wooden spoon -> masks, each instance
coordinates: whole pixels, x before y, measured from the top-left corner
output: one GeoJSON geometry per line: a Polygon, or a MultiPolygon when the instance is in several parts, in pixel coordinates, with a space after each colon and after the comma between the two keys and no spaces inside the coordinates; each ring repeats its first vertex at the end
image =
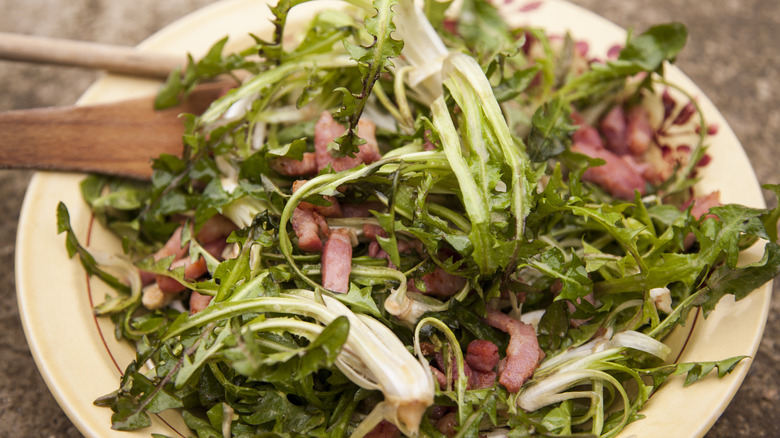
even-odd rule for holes
{"type": "MultiPolygon", "coordinates": [[[[182,113],[201,114],[229,85],[223,82],[199,86],[182,105],[161,112],[153,109],[154,96],[99,105],[58,107],[11,111],[0,113],[0,167],[48,170],[92,172],[142,179],[147,179],[152,175],[151,160],[163,153],[179,155],[182,151],[183,124],[179,117],[182,113]]],[[[165,77],[180,61],[164,55],[139,52],[128,47],[0,33],[0,59],[4,59],[95,68],[138,76],[165,77]]]]}

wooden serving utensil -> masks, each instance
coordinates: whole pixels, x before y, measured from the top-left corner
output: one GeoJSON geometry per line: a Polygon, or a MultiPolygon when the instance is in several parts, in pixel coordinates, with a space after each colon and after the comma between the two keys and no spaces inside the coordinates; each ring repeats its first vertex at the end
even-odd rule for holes
{"type": "MultiPolygon", "coordinates": [[[[178,155],[182,152],[183,123],[178,116],[183,113],[201,114],[230,85],[222,82],[200,85],[180,106],[160,111],[154,110],[154,96],[105,104],[8,111],[0,114],[0,167],[48,170],[92,172],[142,179],[147,179],[152,175],[151,160],[163,153],[178,155]]],[[[140,52],[128,47],[0,33],[0,59],[34,62],[95,68],[123,74],[151,77],[166,77],[171,70],[184,62],[164,55],[140,52]]]]}
{"type": "Polygon", "coordinates": [[[43,170],[72,171],[107,174],[147,180],[152,174],[151,160],[162,153],[180,155],[182,151],[182,135],[185,127],[179,117],[183,113],[201,114],[225,89],[226,83],[212,83],[199,86],[182,105],[160,111],[154,109],[154,97],[141,98],[105,104],[9,111],[0,114],[0,167],[43,170]]]}

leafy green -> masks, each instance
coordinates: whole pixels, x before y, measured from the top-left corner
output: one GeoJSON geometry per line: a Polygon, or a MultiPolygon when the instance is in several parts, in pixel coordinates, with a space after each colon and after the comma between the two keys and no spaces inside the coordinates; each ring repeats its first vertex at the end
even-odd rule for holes
{"type": "Polygon", "coordinates": [[[740,300],[780,273],[780,247],[776,241],[780,210],[733,205],[715,206],[701,219],[689,207],[696,180],[692,171],[705,149],[708,133],[700,131],[698,147],[670,178],[631,199],[618,199],[589,179],[589,169],[607,163],[570,150],[581,126],[596,127],[606,107],[642,105],[656,85],[675,88],[663,78],[664,66],[678,57],[688,37],[685,27],[673,22],[630,35],[617,59],[599,62],[582,57],[571,34],[557,41],[540,28],[509,29],[496,8],[484,1],[426,2],[422,11],[410,0],[351,1],[348,8],[320,11],[288,42],[291,12],[306,7],[306,0],[284,0],[271,7],[273,33],[268,41],[257,38],[238,53],[225,53],[226,39],[216,42],[203,58],[172,74],[157,98],[159,107],[175,104],[201,83],[225,74],[249,76],[199,115],[184,115],[183,155],[157,157],[149,184],[90,175],[82,184],[82,194],[96,218],[121,239],[127,257],[111,257],[80,245],[64,204],[58,207],[57,221],[70,257],[78,256],[84,270],[118,291],[94,310],[116,324],[116,336],[135,343],[136,359],[126,368],[118,390],[95,401],[113,410],[113,428],[133,431],[150,425],[150,414],[177,408],[197,436],[362,437],[385,419],[406,435],[445,436],[429,413],[447,410],[454,415],[458,437],[476,437],[498,428],[510,436],[615,436],[627,424],[641,419],[643,405],[672,375],[685,375],[686,386],[716,372],[720,377],[734,370],[744,356],[689,363],[667,363],[672,353],[662,339],[694,311],[708,316],[725,295],[740,300]],[[491,341],[505,361],[520,329],[491,321],[497,309],[509,317],[535,321],[536,339],[546,357],[517,394],[486,372],[465,372],[472,341],[491,341]],[[352,247],[347,292],[340,295],[323,287],[330,255],[301,246],[303,217],[312,217],[317,236],[326,247],[335,229],[346,231],[352,247]],[[345,127],[324,149],[318,116],[330,113],[345,127]],[[157,252],[181,226],[186,256],[181,261],[157,252]],[[353,158],[359,164],[342,172],[321,164],[323,155],[353,158]],[[233,222],[215,241],[205,240],[215,215],[233,222]],[[319,165],[291,175],[276,165],[281,160],[312,162],[319,165]],[[764,254],[758,261],[740,261],[743,251],[755,244],[764,254]],[[171,305],[145,309],[146,298],[156,291],[171,305]],[[363,158],[363,142],[377,143],[381,157],[363,158]],[[155,290],[167,280],[187,289],[179,294],[155,290]],[[376,124],[375,139],[357,130],[368,119],[376,124]],[[185,261],[206,266],[202,274],[186,275],[185,261]],[[159,278],[142,292],[141,278],[159,278]],[[195,308],[196,299],[209,301],[205,308],[195,308]]]}

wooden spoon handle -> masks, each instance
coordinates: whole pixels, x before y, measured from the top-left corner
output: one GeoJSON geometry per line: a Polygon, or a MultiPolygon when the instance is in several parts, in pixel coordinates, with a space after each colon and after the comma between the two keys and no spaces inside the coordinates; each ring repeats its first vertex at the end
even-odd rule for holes
{"type": "Polygon", "coordinates": [[[30,109],[0,113],[0,167],[50,170],[92,172],[147,180],[152,174],[151,161],[162,153],[181,155],[183,123],[178,116],[182,113],[200,114],[231,85],[222,82],[200,85],[181,106],[161,111],[154,111],[152,97],[99,105],[30,109]]]}
{"type": "Polygon", "coordinates": [[[0,32],[0,59],[80,67],[105,70],[115,73],[146,77],[165,78],[175,67],[182,67],[186,65],[186,58],[156,53],[142,52],[130,47],[96,43],[92,42],[68,40],[0,32]]]}

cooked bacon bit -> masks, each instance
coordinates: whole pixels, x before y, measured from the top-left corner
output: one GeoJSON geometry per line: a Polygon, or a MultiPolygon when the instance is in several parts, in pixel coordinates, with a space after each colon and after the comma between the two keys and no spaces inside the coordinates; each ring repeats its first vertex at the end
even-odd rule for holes
{"type": "Polygon", "coordinates": [[[155,261],[157,261],[170,256],[173,255],[175,260],[179,259],[185,255],[188,250],[188,246],[182,247],[181,234],[184,226],[179,226],[170,237],[161,249],[154,253],[153,257],[155,261]]]}
{"type": "Polygon", "coordinates": [[[573,122],[578,126],[577,130],[573,133],[572,138],[573,143],[585,143],[598,148],[603,148],[603,141],[597,129],[587,124],[579,113],[573,113],[572,116],[573,122]]]}
{"type": "Polygon", "coordinates": [[[426,357],[430,357],[434,355],[436,351],[436,347],[430,342],[425,341],[421,341],[420,343],[420,347],[422,354],[426,357]]]}
{"type": "Polygon", "coordinates": [[[388,257],[388,255],[377,241],[374,240],[369,243],[367,255],[372,258],[376,258],[380,259],[388,257]]]}
{"type": "MultiPolygon", "coordinates": [[[[186,279],[191,280],[198,278],[206,272],[206,262],[201,256],[194,262],[190,261],[189,257],[186,257],[173,262],[170,267],[171,270],[184,266],[185,270],[184,275],[186,279]]],[[[158,275],[156,278],[159,288],[166,293],[177,293],[186,289],[186,287],[173,278],[162,275],[158,275]]]]}
{"type": "Polygon", "coordinates": [[[610,151],[618,155],[626,155],[629,151],[628,147],[626,115],[621,105],[615,105],[602,120],[600,124],[600,131],[604,137],[605,141],[605,148],[610,151]]]}
{"type": "Polygon", "coordinates": [[[366,438],[395,438],[400,437],[401,434],[399,429],[395,425],[391,423],[386,420],[382,420],[376,427],[363,436],[366,438]]]}
{"type": "Polygon", "coordinates": [[[705,153],[696,165],[698,167],[702,167],[706,166],[710,163],[712,159],[711,155],[705,153]]]}
{"type": "Polygon", "coordinates": [[[193,291],[190,296],[189,303],[190,311],[190,315],[193,315],[205,309],[209,304],[213,298],[212,296],[206,295],[201,294],[195,291],[193,291]]]}
{"type": "Polygon", "coordinates": [[[457,431],[456,429],[458,422],[456,412],[449,412],[438,420],[436,421],[435,426],[441,433],[450,438],[451,438],[457,435],[457,431]]]}
{"type": "Polygon", "coordinates": [[[499,361],[498,347],[493,343],[486,340],[478,339],[469,343],[467,347],[467,353],[465,357],[465,362],[474,370],[484,372],[493,370],[499,361]]]}
{"type": "Polygon", "coordinates": [[[654,132],[647,109],[640,104],[629,109],[627,116],[627,135],[629,152],[636,156],[643,155],[650,147],[654,132]]]}
{"type": "Polygon", "coordinates": [[[371,211],[376,211],[381,212],[385,210],[385,205],[378,201],[370,201],[357,204],[345,203],[341,205],[343,217],[372,217],[371,211]]]}
{"type": "Polygon", "coordinates": [[[204,246],[213,242],[227,238],[231,233],[237,229],[236,225],[231,221],[225,217],[220,215],[214,215],[203,224],[197,234],[197,240],[204,246]]]}
{"type": "Polygon", "coordinates": [[[321,265],[322,267],[322,284],[325,288],[336,292],[345,293],[348,291],[352,257],[352,240],[348,229],[339,228],[332,231],[323,249],[321,265]]]}
{"type": "Polygon", "coordinates": [[[696,112],[696,108],[693,102],[688,102],[679,112],[673,121],[673,125],[683,125],[688,122],[695,113],[696,112]]]}
{"type": "Polygon", "coordinates": [[[385,230],[380,226],[375,224],[365,223],[363,226],[363,232],[364,236],[368,239],[375,240],[377,236],[385,238],[387,237],[385,230]]]}
{"type": "MultiPolygon", "coordinates": [[[[195,280],[207,273],[207,265],[204,258],[200,257],[194,262],[191,261],[189,255],[173,262],[170,267],[171,270],[179,267],[184,266],[184,277],[189,280],[195,280]]],[[[183,291],[186,287],[173,278],[162,275],[158,275],[156,278],[159,288],[166,293],[177,293],[183,291]]],[[[223,251],[227,244],[225,240],[218,240],[205,245],[204,248],[208,253],[215,257],[220,258],[223,251]]]]}
{"type": "Polygon", "coordinates": [[[613,45],[608,49],[607,54],[607,58],[610,59],[617,59],[619,55],[623,48],[622,45],[613,45]]]}
{"type": "MultiPolygon", "coordinates": [[[[300,202],[296,208],[302,208],[312,210],[314,211],[323,217],[342,217],[342,212],[341,207],[337,199],[332,196],[322,196],[331,205],[316,205],[304,201],[300,202]]],[[[298,180],[293,182],[292,191],[294,193],[308,181],[304,180],[298,180]]]]}
{"type": "Polygon", "coordinates": [[[533,11],[537,9],[542,6],[543,2],[541,1],[533,1],[527,3],[520,7],[518,11],[521,12],[525,13],[533,11]]]}
{"type": "Polygon", "coordinates": [[[469,380],[469,389],[482,389],[491,387],[494,385],[497,375],[496,371],[484,371],[472,370],[469,380]]]}
{"type": "Polygon", "coordinates": [[[286,176],[309,176],[317,173],[317,169],[316,154],[312,152],[306,152],[303,155],[301,160],[285,157],[280,157],[273,160],[270,163],[271,168],[275,171],[286,176]]]}
{"type": "Polygon", "coordinates": [[[440,370],[432,365],[430,365],[430,368],[433,375],[438,384],[440,389],[444,390],[447,386],[447,379],[445,374],[440,370]]]}
{"type": "Polygon", "coordinates": [[[458,276],[449,273],[437,265],[433,271],[422,276],[422,280],[426,290],[420,290],[414,286],[414,281],[410,280],[408,286],[410,290],[431,296],[442,298],[447,298],[456,294],[465,286],[468,281],[465,277],[458,276]]]}
{"type": "Polygon", "coordinates": [[[691,209],[691,215],[698,220],[702,219],[704,217],[715,217],[717,216],[707,214],[711,208],[721,205],[720,200],[720,191],[715,191],[706,195],[693,198],[683,205],[683,209],[687,209],[689,206],[694,205],[691,209]]]}
{"type": "Polygon", "coordinates": [[[671,115],[675,108],[677,104],[676,100],[672,96],[667,87],[662,94],[662,103],[664,110],[664,120],[668,119],[671,115]]]}
{"type": "Polygon", "coordinates": [[[496,310],[489,310],[487,315],[486,322],[493,327],[509,334],[510,338],[506,353],[506,357],[499,365],[499,383],[512,393],[518,392],[525,381],[532,376],[539,363],[544,357],[544,353],[540,347],[532,325],[524,323],[496,310]]]}
{"type": "Polygon", "coordinates": [[[327,224],[322,216],[312,210],[296,207],[293,213],[291,220],[292,227],[298,238],[298,246],[302,251],[311,252],[320,252],[323,248],[321,238],[321,234],[325,236],[330,234],[327,224]]]}
{"type": "Polygon", "coordinates": [[[583,175],[583,179],[594,183],[605,189],[614,196],[624,199],[634,199],[634,190],[638,190],[641,195],[646,193],[645,181],[637,171],[625,160],[621,157],[605,149],[600,149],[584,143],[575,143],[571,148],[572,151],[586,155],[592,158],[599,158],[605,161],[605,165],[589,168],[583,175]]]}
{"type": "MultiPolygon", "coordinates": [[[[220,215],[215,215],[206,221],[197,234],[197,238],[207,251],[218,258],[226,244],[223,240],[233,232],[237,227],[228,219],[220,215]],[[219,252],[210,251],[209,246],[213,244],[219,245],[219,252]]],[[[167,257],[174,256],[174,264],[172,267],[182,266],[186,263],[180,260],[188,256],[189,244],[182,247],[181,238],[181,233],[184,226],[179,226],[174,232],[164,246],[153,255],[154,260],[157,261],[167,257]]],[[[146,285],[157,279],[164,278],[162,289],[167,292],[172,291],[177,287],[172,284],[179,284],[175,280],[162,276],[158,276],[141,270],[142,284],[146,285]]],[[[189,270],[186,278],[196,278],[206,272],[204,271],[199,273],[189,270]]],[[[174,292],[180,291],[184,289],[179,289],[174,292]]]]}
{"type": "Polygon", "coordinates": [[[358,124],[358,136],[367,141],[359,147],[359,152],[353,157],[333,157],[328,149],[328,145],[344,133],[346,129],[334,120],[329,112],[323,112],[320,118],[316,123],[314,136],[316,164],[318,172],[329,165],[337,172],[353,168],[362,163],[369,164],[381,158],[375,134],[376,128],[374,124],[367,120],[360,120],[358,124]]]}
{"type": "Polygon", "coordinates": [[[449,412],[451,411],[451,407],[440,405],[433,405],[429,412],[429,418],[433,420],[437,420],[441,418],[449,412]]]}

